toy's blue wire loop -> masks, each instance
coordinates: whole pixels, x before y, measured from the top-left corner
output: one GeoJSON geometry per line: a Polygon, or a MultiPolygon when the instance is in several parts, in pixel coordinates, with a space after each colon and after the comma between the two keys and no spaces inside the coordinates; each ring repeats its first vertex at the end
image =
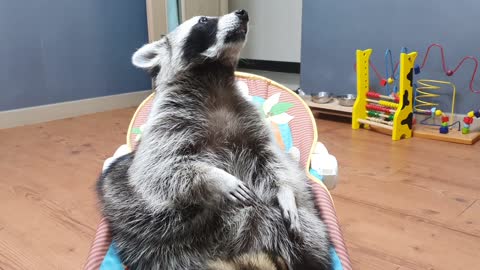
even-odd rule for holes
{"type": "MultiPolygon", "coordinates": [[[[398,87],[398,81],[400,70],[398,67],[395,73],[395,71],[392,53],[390,49],[385,50],[385,78],[387,79],[391,78],[394,80],[395,84],[393,88],[393,93],[397,94],[399,90],[398,87]]],[[[408,53],[408,50],[409,51],[407,47],[402,47],[401,49],[401,53],[408,53]]],[[[388,82],[386,85],[387,94],[390,94],[390,88],[388,82]]]]}
{"type": "MultiPolygon", "coordinates": [[[[394,72],[393,59],[392,54],[390,49],[387,49],[385,53],[385,78],[387,79],[391,77],[389,74],[389,67],[391,69],[391,73],[390,73],[393,77],[394,74],[394,72]]],[[[386,86],[387,94],[391,93],[390,92],[389,85],[387,82],[386,86]]]]}

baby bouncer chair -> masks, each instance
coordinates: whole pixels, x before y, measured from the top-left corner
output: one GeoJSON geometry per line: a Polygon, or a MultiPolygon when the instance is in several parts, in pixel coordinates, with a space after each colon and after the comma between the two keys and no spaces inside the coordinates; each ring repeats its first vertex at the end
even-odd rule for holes
{"type": "MultiPolygon", "coordinates": [[[[309,179],[313,182],[313,189],[316,205],[327,227],[332,242],[331,253],[334,264],[334,270],[352,270],[348,254],[335,212],[333,202],[328,189],[332,189],[336,186],[337,164],[336,159],[328,153],[324,146],[317,141],[317,131],[315,121],[309,108],[299,96],[286,87],[266,78],[248,73],[236,72],[236,77],[238,85],[245,97],[258,106],[270,123],[277,142],[283,150],[291,154],[305,169],[309,179]]],[[[122,264],[115,251],[115,247],[112,243],[108,225],[103,218],[99,225],[85,265],[85,270],[123,270],[129,267],[122,264]]],[[[106,160],[104,168],[116,157],[130,151],[135,148],[140,137],[151,108],[154,95],[153,93],[140,104],[131,121],[127,135],[127,144],[119,148],[113,157],[106,160]]]]}

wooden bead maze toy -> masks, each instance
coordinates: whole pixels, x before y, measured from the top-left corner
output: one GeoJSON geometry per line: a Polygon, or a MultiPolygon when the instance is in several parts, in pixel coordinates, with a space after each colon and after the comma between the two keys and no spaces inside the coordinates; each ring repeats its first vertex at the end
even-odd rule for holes
{"type": "Polygon", "coordinates": [[[455,117],[455,122],[451,123],[453,118],[447,115],[442,111],[438,109],[431,111],[431,116],[419,122],[423,125],[415,125],[414,136],[424,138],[456,143],[471,145],[480,140],[480,128],[479,121],[473,121],[477,118],[480,118],[480,109],[470,111],[463,118],[459,115],[459,117],[455,117]],[[427,119],[441,118],[441,124],[429,123],[431,124],[425,124],[427,119]]]}
{"type": "Polygon", "coordinates": [[[361,127],[369,129],[374,129],[391,133],[393,141],[411,137],[413,125],[413,81],[414,65],[417,54],[416,52],[407,53],[403,51],[400,55],[399,78],[399,93],[395,96],[386,96],[370,90],[369,77],[369,65],[372,49],[365,50],[356,50],[356,57],[357,79],[357,98],[354,105],[352,115],[352,129],[358,129],[361,127]]]}
{"type": "MultiPolygon", "coordinates": [[[[417,81],[414,109],[417,119],[425,118],[417,123],[414,128],[414,136],[430,139],[465,144],[473,144],[480,139],[480,124],[474,122],[474,118],[480,118],[480,110],[471,111],[464,117],[460,115],[455,115],[455,111],[456,87],[452,82],[427,79],[421,79],[417,81]],[[440,104],[434,100],[439,97],[441,92],[445,92],[449,87],[452,91],[451,94],[452,98],[451,103],[451,113],[448,115],[438,108],[440,107],[447,108],[449,104],[440,104]],[[436,121],[436,118],[441,118],[441,124],[436,121]]],[[[479,64],[478,60],[472,56],[464,56],[453,69],[449,69],[447,64],[443,46],[434,43],[429,46],[423,58],[422,64],[415,67],[416,75],[425,68],[430,53],[432,48],[437,48],[440,50],[441,64],[441,69],[446,77],[453,77],[461,67],[469,60],[474,64],[469,86],[470,92],[476,94],[480,93],[480,89],[474,89],[474,82],[479,64]]]]}

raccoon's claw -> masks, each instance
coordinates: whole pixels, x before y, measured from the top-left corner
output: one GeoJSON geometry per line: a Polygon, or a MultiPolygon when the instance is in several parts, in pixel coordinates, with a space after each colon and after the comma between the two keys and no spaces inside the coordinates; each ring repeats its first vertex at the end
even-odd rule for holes
{"type": "Polygon", "coordinates": [[[302,236],[300,223],[298,215],[298,213],[295,208],[295,211],[285,210],[283,214],[283,217],[287,227],[291,235],[296,238],[301,239],[302,236]]]}
{"type": "Polygon", "coordinates": [[[291,234],[295,237],[301,237],[301,228],[295,197],[292,190],[284,187],[279,190],[277,196],[280,208],[282,211],[282,215],[287,228],[291,234]]]}
{"type": "Polygon", "coordinates": [[[239,204],[243,206],[248,206],[255,205],[256,203],[256,196],[244,183],[240,181],[238,185],[235,189],[235,190],[231,191],[228,196],[228,199],[235,203],[239,204]]]}

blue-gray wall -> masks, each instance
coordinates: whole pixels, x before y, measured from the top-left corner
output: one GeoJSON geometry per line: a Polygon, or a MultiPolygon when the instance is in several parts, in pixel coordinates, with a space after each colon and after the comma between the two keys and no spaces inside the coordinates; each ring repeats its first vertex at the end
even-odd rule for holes
{"type": "MultiPolygon", "coordinates": [[[[427,48],[432,43],[440,43],[445,49],[447,64],[450,69],[454,68],[462,57],[469,55],[480,57],[480,27],[478,23],[480,7],[480,1],[474,0],[450,1],[429,1],[407,0],[398,1],[372,0],[319,1],[315,0],[303,0],[301,71],[301,87],[307,91],[329,91],[337,94],[356,93],[356,79],[353,67],[355,60],[355,50],[372,48],[374,52],[371,59],[383,74],[385,73],[384,56],[386,48],[390,48],[397,61],[401,47],[405,46],[420,53],[417,62],[421,64],[427,48]]],[[[451,80],[458,88],[456,112],[465,113],[473,108],[480,108],[480,94],[471,93],[468,87],[474,64],[470,60],[452,77],[446,77],[442,71],[439,50],[434,47],[424,70],[414,79],[426,79],[451,80]]],[[[480,69],[476,76],[474,88],[480,90],[480,69]]],[[[450,98],[444,97],[440,101],[445,104],[450,104],[450,98]]],[[[378,86],[378,80],[374,79],[371,85],[381,91],[378,86]]]]}
{"type": "Polygon", "coordinates": [[[143,72],[133,67],[130,61],[132,53],[148,40],[145,1],[116,0],[0,0],[0,111],[26,107],[143,90],[151,88],[150,80],[143,72]]]}

